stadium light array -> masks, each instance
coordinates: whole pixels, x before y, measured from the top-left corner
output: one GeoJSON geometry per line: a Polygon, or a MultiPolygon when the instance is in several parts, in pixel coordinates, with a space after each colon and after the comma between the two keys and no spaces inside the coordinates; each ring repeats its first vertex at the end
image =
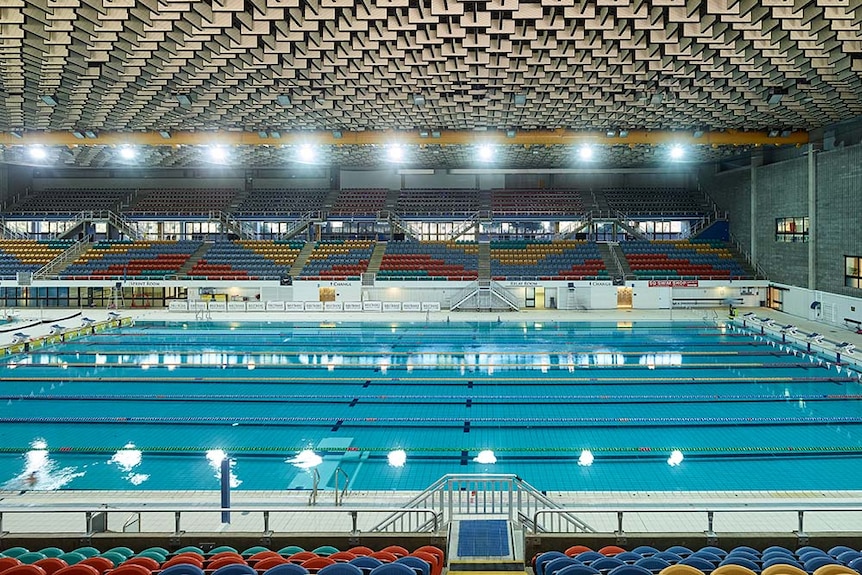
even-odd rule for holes
{"type": "Polygon", "coordinates": [[[670,150],[670,156],[672,160],[680,160],[685,156],[685,152],[682,146],[678,145],[673,145],[670,150]]]}
{"type": "Polygon", "coordinates": [[[127,160],[133,160],[137,155],[136,149],[130,146],[125,146],[120,149],[119,153],[122,159],[127,160]]]}
{"type": "Polygon", "coordinates": [[[594,150],[592,146],[588,145],[584,145],[579,148],[578,154],[579,158],[583,161],[589,161],[593,159],[594,155],[594,150]]]}

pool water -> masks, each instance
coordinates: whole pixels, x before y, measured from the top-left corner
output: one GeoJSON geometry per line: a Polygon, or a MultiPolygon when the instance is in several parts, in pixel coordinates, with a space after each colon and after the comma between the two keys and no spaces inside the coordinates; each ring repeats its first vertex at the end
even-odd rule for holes
{"type": "Polygon", "coordinates": [[[219,457],[230,456],[232,486],[244,490],[310,489],[315,468],[324,487],[332,488],[337,467],[347,473],[353,490],[421,490],[446,473],[514,473],[543,490],[858,490],[862,471],[862,393],[857,372],[734,326],[706,320],[698,322],[576,323],[550,322],[287,323],[197,324],[150,322],[6,359],[0,366],[0,477],[6,489],[141,489],[154,490],[219,489],[219,457]]]}

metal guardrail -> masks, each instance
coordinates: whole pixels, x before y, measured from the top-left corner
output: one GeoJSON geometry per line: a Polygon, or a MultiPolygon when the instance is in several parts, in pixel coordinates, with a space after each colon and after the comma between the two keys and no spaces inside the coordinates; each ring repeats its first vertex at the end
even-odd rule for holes
{"type": "Polygon", "coordinates": [[[433,509],[446,525],[455,518],[471,516],[506,516],[508,520],[529,523],[531,517],[540,510],[549,509],[559,511],[561,520],[569,523],[574,531],[593,532],[592,527],[516,475],[512,474],[446,474],[406,504],[404,508],[393,514],[374,527],[373,531],[391,531],[390,527],[403,519],[403,515],[415,509],[433,509]]]}
{"type": "MultiPolygon", "coordinates": [[[[56,515],[73,515],[83,534],[91,534],[108,530],[111,517],[121,522],[121,530],[137,533],[172,533],[177,536],[185,531],[185,526],[194,524],[196,530],[216,531],[221,525],[221,513],[230,512],[242,518],[241,530],[258,530],[263,533],[271,533],[273,522],[279,519],[286,520],[293,518],[300,522],[302,532],[313,532],[316,526],[323,532],[330,533],[344,531],[354,535],[370,529],[379,515],[400,512],[405,514],[402,521],[390,532],[415,532],[422,526],[429,526],[431,531],[438,532],[442,526],[442,517],[440,513],[428,508],[416,508],[408,510],[390,507],[344,508],[273,506],[264,507],[248,506],[225,508],[210,506],[161,507],[157,506],[115,507],[104,506],[44,506],[0,507],[0,534],[17,533],[9,530],[10,516],[26,516],[25,526],[20,533],[42,532],[36,526],[40,525],[40,517],[45,519],[45,527],[54,527],[56,531],[69,532],[65,524],[59,526],[56,515]],[[171,528],[147,530],[148,519],[151,524],[167,525],[171,528]],[[308,519],[309,514],[318,516],[322,519],[316,524],[308,519]],[[344,525],[337,520],[332,514],[344,517],[344,525]],[[201,514],[212,518],[211,524],[202,519],[201,514]],[[171,520],[164,519],[167,514],[171,520]],[[155,516],[161,516],[161,522],[155,516]]],[[[79,528],[73,527],[73,532],[79,528]]]]}
{"type": "MultiPolygon", "coordinates": [[[[702,532],[711,538],[717,538],[716,526],[716,517],[732,514],[742,514],[749,518],[745,521],[750,524],[750,515],[783,513],[795,515],[793,528],[783,531],[778,527],[779,523],[771,519],[770,524],[779,530],[772,533],[795,534],[802,541],[808,537],[805,528],[805,515],[816,513],[853,513],[854,517],[843,525],[830,530],[837,532],[846,532],[848,524],[862,525],[862,505],[849,505],[845,503],[810,505],[779,503],[726,504],[717,503],[713,505],[656,505],[620,507],[613,504],[600,506],[594,505],[576,505],[561,509],[546,509],[538,510],[532,515],[531,534],[548,533],[564,533],[573,532],[562,518],[567,513],[582,516],[611,515],[614,528],[604,530],[600,527],[594,527],[596,533],[609,533],[621,538],[626,537],[625,522],[626,517],[631,518],[630,527],[637,530],[636,524],[643,530],[631,533],[653,533],[660,529],[650,529],[649,516],[661,516],[661,525],[667,525],[669,516],[702,514],[702,532]]],[[[754,524],[750,532],[763,532],[763,527],[759,524],[754,524]]],[[[744,530],[735,527],[724,531],[737,533],[744,530]]],[[[592,521],[592,526],[601,525],[601,521],[592,521]]]]}

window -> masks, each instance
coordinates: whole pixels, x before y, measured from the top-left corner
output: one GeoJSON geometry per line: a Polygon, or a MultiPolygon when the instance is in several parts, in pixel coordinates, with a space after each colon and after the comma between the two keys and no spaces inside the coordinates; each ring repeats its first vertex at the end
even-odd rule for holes
{"type": "Polygon", "coordinates": [[[858,256],[845,256],[845,286],[857,288],[862,288],[862,270],[860,270],[860,265],[862,265],[862,257],[858,256]]]}
{"type": "Polygon", "coordinates": [[[776,218],[776,227],[775,238],[777,242],[808,242],[809,230],[809,217],[792,217],[788,218],[776,218]]]}

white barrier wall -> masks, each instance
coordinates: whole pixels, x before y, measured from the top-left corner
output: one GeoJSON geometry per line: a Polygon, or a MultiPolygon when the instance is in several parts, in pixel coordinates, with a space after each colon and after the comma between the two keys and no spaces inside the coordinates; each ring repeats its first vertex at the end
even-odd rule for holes
{"type": "Polygon", "coordinates": [[[801,318],[808,319],[846,328],[844,318],[848,318],[862,321],[862,299],[836,294],[781,284],[772,284],[782,290],[782,300],[781,311],[801,318]],[[816,301],[817,305],[811,307],[816,301]]]}
{"type": "Polygon", "coordinates": [[[362,300],[362,290],[361,281],[294,281],[292,288],[292,298],[284,298],[296,301],[319,301],[321,296],[320,292],[321,288],[331,288],[335,290],[335,301],[358,301],[362,300]]]}

